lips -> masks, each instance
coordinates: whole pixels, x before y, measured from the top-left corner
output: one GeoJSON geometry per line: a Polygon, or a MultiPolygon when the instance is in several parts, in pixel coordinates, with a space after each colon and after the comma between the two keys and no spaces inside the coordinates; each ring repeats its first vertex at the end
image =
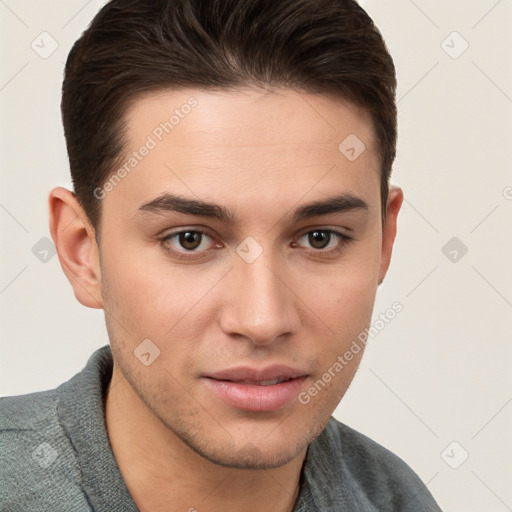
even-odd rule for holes
{"type": "Polygon", "coordinates": [[[278,384],[282,382],[285,382],[292,379],[284,377],[283,377],[279,378],[271,379],[260,381],[246,381],[248,380],[241,381],[237,381],[241,384],[245,384],[256,385],[265,386],[278,384]]]}
{"type": "Polygon", "coordinates": [[[238,409],[257,412],[274,411],[293,401],[297,396],[308,375],[302,370],[280,365],[275,365],[261,369],[257,369],[246,367],[235,368],[208,374],[203,377],[203,381],[210,392],[230,406],[238,409]]]}
{"type": "Polygon", "coordinates": [[[256,369],[248,367],[239,367],[206,374],[205,377],[220,380],[235,382],[242,382],[255,383],[268,381],[277,379],[280,380],[287,380],[297,378],[306,375],[307,372],[284,365],[273,365],[260,369],[256,369]]]}

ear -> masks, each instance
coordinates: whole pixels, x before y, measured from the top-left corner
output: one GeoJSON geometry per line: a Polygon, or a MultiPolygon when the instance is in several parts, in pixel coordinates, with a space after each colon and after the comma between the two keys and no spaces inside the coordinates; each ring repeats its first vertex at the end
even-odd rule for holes
{"type": "Polygon", "coordinates": [[[397,230],[397,217],[403,202],[403,191],[398,187],[391,187],[386,207],[387,211],[386,218],[383,228],[382,248],[381,257],[381,262],[379,276],[379,284],[381,284],[384,279],[390,264],[392,250],[397,230]]]}
{"type": "Polygon", "coordinates": [[[101,277],[99,259],[99,250],[95,237],[95,232],[77,198],[73,192],[61,187],[56,187],[50,192],[49,201],[50,232],[56,247],[61,266],[73,288],[75,296],[82,305],[93,308],[103,308],[103,303],[101,292],[101,277]]]}

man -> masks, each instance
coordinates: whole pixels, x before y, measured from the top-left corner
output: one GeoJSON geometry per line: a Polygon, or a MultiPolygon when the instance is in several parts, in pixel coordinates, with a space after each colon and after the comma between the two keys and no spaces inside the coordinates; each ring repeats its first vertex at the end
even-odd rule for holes
{"type": "Polygon", "coordinates": [[[388,185],[396,145],[395,71],[381,36],[366,13],[353,0],[113,0],[102,9],[68,55],[63,87],[62,114],[75,192],[56,187],[50,194],[50,227],[63,269],[82,305],[104,309],[110,344],[94,353],[83,371],[55,390],[2,400],[2,500],[4,510],[185,511],[439,511],[438,505],[413,471],[401,460],[371,440],[330,417],[349,386],[362,357],[364,343],[355,344],[370,323],[376,291],[387,273],[403,194],[388,185]]]}

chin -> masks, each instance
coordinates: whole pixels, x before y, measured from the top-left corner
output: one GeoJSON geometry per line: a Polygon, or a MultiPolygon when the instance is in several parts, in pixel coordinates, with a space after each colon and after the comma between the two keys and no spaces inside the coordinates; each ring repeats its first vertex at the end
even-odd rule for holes
{"type": "Polygon", "coordinates": [[[180,433],[176,432],[184,443],[202,457],[217,465],[235,469],[271,469],[281,467],[287,464],[304,452],[314,436],[303,436],[294,440],[289,437],[279,439],[273,438],[272,440],[263,438],[251,441],[251,436],[244,436],[244,439],[235,440],[228,434],[222,439],[207,439],[201,438],[197,435],[191,436],[187,433],[180,433]]]}
{"type": "Polygon", "coordinates": [[[222,466],[235,469],[250,469],[254,470],[271,469],[281,467],[287,464],[297,457],[306,448],[307,444],[283,449],[283,447],[278,451],[271,449],[268,447],[260,448],[249,442],[240,449],[234,452],[215,450],[217,451],[198,450],[192,446],[201,456],[213,463],[222,466]]]}

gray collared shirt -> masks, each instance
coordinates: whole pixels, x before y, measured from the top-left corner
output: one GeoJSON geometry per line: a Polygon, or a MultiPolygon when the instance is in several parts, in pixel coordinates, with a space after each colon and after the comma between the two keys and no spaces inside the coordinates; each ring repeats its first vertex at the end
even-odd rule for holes
{"type": "MultiPolygon", "coordinates": [[[[121,512],[139,512],[120,473],[110,446],[104,419],[104,395],[112,374],[112,354],[108,345],[95,352],[81,372],[54,390],[1,399],[0,440],[0,511],[5,512],[68,512],[72,511],[121,512]]],[[[331,418],[326,427],[315,441],[310,444],[302,471],[299,496],[293,512],[358,512],[437,512],[441,510],[426,487],[417,476],[403,461],[386,449],[365,436],[331,418]]]]}

